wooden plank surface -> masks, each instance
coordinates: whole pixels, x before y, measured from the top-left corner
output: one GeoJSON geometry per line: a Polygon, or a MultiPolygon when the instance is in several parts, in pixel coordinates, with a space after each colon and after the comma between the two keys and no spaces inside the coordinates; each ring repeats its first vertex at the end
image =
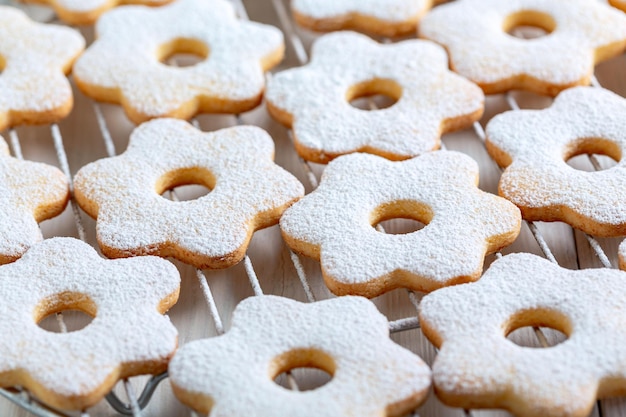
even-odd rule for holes
{"type": "MultiPolygon", "coordinates": [[[[277,226],[255,233],[248,252],[264,293],[306,301],[306,296],[277,226]]],[[[94,111],[92,102],[75,89],[75,109],[60,126],[72,174],[84,165],[107,155],[94,111]]],[[[181,345],[196,339],[217,336],[195,269],[175,261],[182,275],[182,289],[179,303],[168,313],[179,330],[181,345]]],[[[538,223],[537,226],[560,265],[571,269],[602,266],[586,238],[566,225],[538,223]]],[[[241,300],[254,294],[243,264],[221,271],[206,271],[206,276],[225,329],[229,328],[233,309],[241,300]]],[[[296,155],[286,129],[272,120],[263,106],[242,116],[243,123],[257,125],[267,130],[276,142],[276,162],[296,175],[306,186],[308,193],[312,190],[304,167],[296,155]]],[[[465,152],[480,164],[480,187],[489,192],[496,193],[500,170],[487,154],[483,144],[474,131],[470,129],[444,136],[445,148],[465,152]]],[[[17,128],[25,158],[58,166],[49,126],[17,128]]],[[[176,401],[167,380],[159,386],[154,398],[143,412],[143,416],[192,416],[190,410],[176,401]]],[[[390,320],[415,316],[416,311],[406,290],[395,290],[373,300],[379,308],[390,320]]],[[[600,84],[626,97],[626,56],[622,55],[598,66],[596,74],[600,84]]],[[[133,125],[117,105],[101,105],[118,154],[125,150],[133,125]]],[[[391,335],[394,340],[424,358],[431,365],[436,355],[435,349],[417,329],[391,335]]],[[[251,19],[283,27],[273,2],[269,0],[248,0],[244,2],[251,19]]],[[[42,223],[44,236],[78,236],[69,206],[62,216],[42,223]]],[[[300,258],[316,299],[332,297],[322,281],[319,265],[316,261],[300,258]]],[[[502,253],[528,252],[543,255],[528,226],[524,225],[517,241],[502,253]]],[[[464,416],[464,411],[443,406],[432,393],[427,402],[416,412],[422,416],[464,416]]],[[[619,399],[601,401],[593,411],[592,416],[616,417],[626,415],[626,401],[619,399]]],[[[237,124],[237,120],[231,116],[202,115],[198,118],[201,128],[208,131],[237,124]]],[[[483,126],[494,115],[510,109],[503,95],[488,97],[485,116],[481,122],[483,126]]],[[[540,108],[548,106],[552,100],[525,93],[513,93],[522,108],[540,108]]],[[[300,64],[291,36],[286,36],[287,56],[277,71],[300,64]]],[[[600,243],[615,268],[618,239],[600,239],[600,243]]],[[[26,416],[30,414],[0,399],[0,416],[26,416]]],[[[117,416],[105,401],[88,411],[91,416],[117,416]]],[[[95,246],[95,222],[82,212],[88,242],[95,246]]],[[[292,34],[300,39],[307,51],[317,35],[298,29],[292,34]]],[[[515,336],[523,343],[536,346],[538,342],[532,330],[515,336]]],[[[501,411],[471,411],[471,415],[478,417],[510,415],[501,411]]],[[[47,19],[51,15],[44,9],[26,9],[39,19],[47,19]]],[[[136,392],[140,392],[147,378],[139,377],[131,380],[136,392]]],[[[79,28],[90,43],[93,39],[93,31],[89,28],[79,28]]],[[[118,384],[115,391],[124,399],[122,384],[118,384]]],[[[388,224],[391,229],[404,227],[402,222],[388,224]]],[[[318,178],[324,167],[313,166],[318,178]]],[[[496,257],[492,255],[485,262],[487,267],[496,257]]],[[[0,0],[1,5],[12,0],[0,0]]],[[[549,339],[556,336],[548,332],[549,339]]],[[[8,140],[7,131],[2,134],[8,140]]]]}

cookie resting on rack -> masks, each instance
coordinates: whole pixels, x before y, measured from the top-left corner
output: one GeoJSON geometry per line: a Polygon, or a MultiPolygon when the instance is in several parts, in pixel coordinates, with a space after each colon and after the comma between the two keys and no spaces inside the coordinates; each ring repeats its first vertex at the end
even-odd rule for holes
{"type": "Polygon", "coordinates": [[[62,409],[83,410],[101,400],[119,379],[141,374],[157,374],[167,370],[167,365],[177,346],[177,331],[168,318],[162,315],[178,300],[180,280],[178,272],[171,263],[156,257],[116,260],[103,260],[91,246],[73,238],[52,238],[35,245],[14,263],[0,267],[0,365],[0,387],[22,386],[46,404],[62,409]],[[39,327],[37,323],[47,316],[67,310],[79,310],[93,317],[92,322],[82,329],[66,333],[55,333],[39,327]]]}
{"type": "Polygon", "coordinates": [[[231,328],[224,336],[191,342],[182,347],[171,361],[169,373],[175,395],[183,402],[195,410],[213,417],[242,416],[356,416],[371,417],[404,415],[422,403],[428,393],[431,377],[430,369],[419,357],[389,340],[389,323],[370,301],[359,297],[343,297],[307,304],[275,296],[256,296],[244,300],[235,309],[231,328]],[[318,389],[301,392],[285,389],[273,381],[279,374],[300,367],[319,368],[332,376],[332,380],[318,389]]]}
{"type": "Polygon", "coordinates": [[[320,186],[285,212],[280,222],[283,238],[294,251],[320,260],[323,277],[331,291],[339,295],[349,294],[373,297],[396,288],[403,287],[419,291],[432,291],[444,286],[477,280],[482,272],[484,256],[512,243],[519,233],[521,221],[519,210],[506,200],[478,189],[478,165],[469,157],[453,151],[436,151],[402,162],[393,162],[369,154],[353,154],[340,157],[330,163],[323,174],[320,186]],[[426,224],[425,228],[410,233],[393,235],[379,231],[374,227],[382,221],[395,218],[409,218],[426,224]]]}
{"type": "Polygon", "coordinates": [[[87,95],[97,100],[121,104],[131,120],[137,124],[152,118],[163,117],[190,118],[201,112],[226,113],[240,113],[254,108],[261,102],[264,89],[264,71],[274,66],[282,59],[284,48],[282,32],[275,27],[237,19],[233,5],[225,0],[178,0],[173,3],[157,8],[142,6],[122,6],[110,11],[100,18],[96,26],[97,39],[77,61],[74,68],[74,78],[79,88],[87,95]],[[193,66],[179,67],[163,63],[170,57],[180,53],[195,54],[205,59],[193,66]]]}
{"type": "Polygon", "coordinates": [[[435,391],[443,402],[454,407],[471,408],[505,408],[517,416],[581,417],[588,416],[597,398],[624,395],[626,384],[626,332],[622,320],[626,312],[626,272],[608,269],[568,270],[532,254],[512,254],[494,262],[478,282],[444,289],[425,296],[420,305],[419,314],[422,330],[432,343],[440,349],[433,367],[435,391]],[[533,348],[519,346],[505,337],[513,331],[525,326],[542,326],[556,329],[567,335],[567,340],[553,347],[533,348]]]}
{"type": "Polygon", "coordinates": [[[367,37],[353,32],[342,32],[326,35],[316,41],[313,47],[311,64],[278,73],[268,84],[266,101],[270,115],[293,130],[296,150],[306,160],[324,163],[340,155],[358,151],[372,153],[394,160],[405,159],[440,148],[440,138],[443,133],[468,127],[482,116],[484,97],[482,91],[474,84],[448,70],[447,56],[444,49],[431,42],[420,40],[410,40],[394,44],[381,45],[367,37]],[[390,108],[368,111],[350,106],[351,99],[383,93],[397,100],[390,108]]]}
{"type": "Polygon", "coordinates": [[[43,239],[38,223],[44,220],[52,218],[60,214],[65,208],[69,198],[68,180],[58,168],[41,163],[21,160],[11,157],[6,142],[0,136],[0,214],[0,264],[12,262],[19,258],[30,246],[43,239]]]}
{"type": "Polygon", "coordinates": [[[71,70],[74,60],[84,50],[85,41],[78,31],[65,27],[38,23],[31,20],[21,11],[13,7],[0,5],[0,130],[20,125],[41,124],[57,122],[69,114],[73,105],[72,89],[66,76],[71,70]]]}
{"type": "Polygon", "coordinates": [[[419,32],[420,37],[431,39],[445,46],[449,53],[452,69],[480,85],[487,94],[501,93],[513,89],[522,89],[553,96],[565,89],[579,85],[589,85],[595,64],[620,54],[626,47],[626,15],[599,1],[577,0],[521,0],[513,1],[491,0],[460,0],[436,8],[424,18],[420,25],[419,32]],[[506,33],[522,26],[531,26],[543,29],[547,35],[526,40],[506,33]]]}
{"type": "Polygon", "coordinates": [[[291,9],[296,22],[306,28],[324,32],[345,29],[352,29],[377,35],[390,37],[413,34],[421,17],[430,10],[433,4],[443,0],[292,0],[291,9]]]}
{"type": "Polygon", "coordinates": [[[511,201],[519,207],[525,219],[533,221],[562,221],[589,234],[606,237],[626,235],[626,170],[626,161],[622,156],[626,154],[626,100],[607,90],[591,87],[579,87],[565,91],[558,96],[550,108],[542,110],[511,111],[495,116],[486,127],[487,150],[499,165],[506,168],[500,179],[499,194],[511,201]],[[596,172],[587,172],[570,167],[566,161],[579,154],[601,154],[609,156],[618,161],[616,167],[596,172]]]}
{"type": "Polygon", "coordinates": [[[80,169],[74,180],[76,200],[90,216],[97,218],[97,238],[103,253],[109,257],[123,257],[141,255],[170,256],[200,268],[224,268],[238,263],[243,257],[254,231],[277,223],[283,211],[304,195],[304,188],[296,178],[273,162],[274,145],[270,136],[259,127],[241,126],[204,134],[186,122],[174,119],[158,119],[141,125],[132,133],[128,149],[121,155],[96,161],[80,169]],[[187,184],[199,184],[211,190],[209,194],[187,201],[172,201],[160,195],[167,190],[187,184]]]}
{"type": "Polygon", "coordinates": [[[59,18],[72,25],[91,25],[106,11],[121,4],[144,4],[148,6],[159,6],[170,2],[173,0],[21,0],[26,3],[43,4],[48,5],[54,9],[59,18]]]}

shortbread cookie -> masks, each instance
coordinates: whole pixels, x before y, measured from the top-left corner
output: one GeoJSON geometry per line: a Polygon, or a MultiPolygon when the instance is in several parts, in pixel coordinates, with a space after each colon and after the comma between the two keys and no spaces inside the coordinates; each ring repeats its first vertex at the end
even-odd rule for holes
{"type": "Polygon", "coordinates": [[[269,82],[266,99],[270,114],[286,126],[293,128],[296,149],[303,158],[315,162],[326,163],[339,155],[359,151],[377,154],[390,159],[406,159],[440,147],[440,137],[443,133],[467,127],[480,118],[483,112],[484,94],[476,85],[449,71],[446,50],[428,41],[412,40],[390,45],[380,45],[366,36],[350,32],[342,32],[324,36],[315,43],[310,65],[281,72],[269,82]],[[380,93],[398,99],[394,105],[386,109],[367,111],[352,107],[350,99],[380,93]]]}
{"type": "Polygon", "coordinates": [[[143,4],[149,6],[159,6],[170,2],[173,0],[21,0],[28,3],[45,4],[53,8],[56,13],[61,19],[70,24],[77,25],[91,25],[106,11],[121,4],[143,4]]]}
{"type": "Polygon", "coordinates": [[[477,280],[481,275],[485,254],[496,251],[513,242],[519,233],[521,220],[519,210],[506,200],[478,190],[478,165],[469,157],[457,152],[436,151],[406,161],[392,162],[376,156],[364,154],[353,154],[340,157],[330,163],[324,172],[320,186],[285,212],[280,222],[284,240],[295,251],[320,260],[323,276],[330,290],[339,295],[352,294],[373,297],[398,287],[404,287],[419,291],[431,291],[448,285],[477,280]],[[408,218],[427,224],[423,229],[407,234],[390,235],[378,231],[374,228],[379,222],[394,218],[408,218]]]}
{"type": "Polygon", "coordinates": [[[622,10],[626,12],[626,0],[609,0],[609,3],[615,7],[622,10]]]}
{"type": "Polygon", "coordinates": [[[562,92],[549,109],[512,111],[494,117],[487,126],[487,150],[499,165],[506,168],[499,182],[499,193],[519,207],[525,220],[563,221],[587,233],[600,236],[626,236],[626,170],[626,160],[621,156],[626,154],[626,100],[607,90],[589,87],[579,87],[562,92]],[[613,168],[596,172],[586,172],[572,168],[565,162],[572,157],[584,153],[596,153],[610,156],[619,162],[613,168]]]}
{"type": "Polygon", "coordinates": [[[429,11],[433,4],[442,0],[292,0],[291,7],[296,22],[302,26],[311,29],[324,32],[345,29],[352,29],[378,35],[390,37],[415,33],[417,24],[424,14],[429,11]]]}
{"type": "Polygon", "coordinates": [[[53,238],[34,245],[23,257],[14,263],[0,267],[0,387],[23,386],[45,403],[63,409],[82,410],[96,403],[110,391],[118,379],[140,374],[161,373],[167,369],[167,365],[177,346],[177,331],[167,317],[162,316],[178,299],[180,280],[178,271],[171,263],[155,257],[119,260],[104,260],[88,245],[72,238],[53,238]],[[47,316],[64,310],[80,310],[95,318],[84,329],[66,333],[53,333],[38,327],[37,323],[47,316]]]}
{"type": "Polygon", "coordinates": [[[70,72],[74,60],[83,51],[85,42],[80,33],[72,29],[60,26],[37,23],[31,20],[21,11],[12,7],[0,5],[0,131],[10,127],[25,124],[43,124],[56,122],[68,115],[73,105],[72,89],[65,75],[70,72]]]}
{"type": "Polygon", "coordinates": [[[69,198],[68,180],[60,170],[54,167],[41,163],[19,160],[10,156],[8,147],[5,141],[0,137],[0,197],[0,252],[0,264],[12,262],[19,258],[33,244],[43,239],[38,222],[55,217],[64,210],[69,198]]]}
{"type": "Polygon", "coordinates": [[[232,4],[225,0],[179,0],[171,4],[157,8],[142,6],[125,6],[114,9],[101,18],[96,25],[97,39],[79,59],[74,68],[74,77],[79,88],[87,95],[97,100],[121,104],[131,120],[136,123],[159,117],[190,118],[200,112],[239,113],[252,109],[261,102],[264,89],[264,71],[272,67],[282,59],[284,47],[282,33],[275,27],[237,19],[232,4]],[[168,66],[160,61],[174,54],[184,52],[202,56],[207,59],[193,66],[183,67],[168,66]]]}
{"type": "Polygon", "coordinates": [[[181,401],[201,413],[210,413],[214,417],[258,415],[280,417],[295,416],[357,416],[370,417],[403,415],[415,408],[425,399],[430,385],[430,370],[420,358],[390,340],[388,322],[372,303],[360,297],[344,297],[308,304],[274,296],[260,296],[246,299],[238,305],[233,315],[232,328],[225,335],[215,338],[191,342],[180,349],[172,360],[169,371],[174,392],[181,401]],[[273,379],[282,373],[298,367],[319,368],[331,374],[332,380],[325,385],[314,390],[303,392],[290,391],[274,383],[273,379]]]}
{"type": "Polygon", "coordinates": [[[569,270],[531,254],[513,254],[496,261],[477,283],[442,289],[423,298],[419,313],[422,331],[440,350],[433,366],[435,390],[440,399],[448,405],[465,408],[506,408],[519,417],[552,416],[584,417],[589,415],[596,399],[623,394],[626,381],[626,332],[622,320],[626,313],[626,272],[608,269],[569,270]],[[505,337],[513,331],[524,326],[547,326],[561,331],[569,337],[566,341],[550,348],[531,348],[518,346],[505,337]]]}
{"type": "Polygon", "coordinates": [[[83,167],[74,178],[76,200],[90,216],[97,218],[97,239],[104,254],[110,258],[152,254],[171,256],[200,268],[223,268],[233,265],[242,259],[254,231],[277,223],[283,211],[304,194],[303,186],[296,178],[273,162],[274,146],[272,139],[261,129],[250,126],[235,127],[211,133],[203,133],[185,122],[173,119],[160,119],[143,124],[132,133],[127,151],[119,156],[100,160],[83,167]],[[186,184],[199,184],[211,189],[210,193],[195,200],[176,202],[160,196],[166,190],[186,184]]]}
{"type": "Polygon", "coordinates": [[[446,47],[450,55],[452,69],[480,85],[487,94],[499,93],[512,89],[522,89],[553,96],[572,86],[589,84],[595,64],[619,54],[626,48],[626,15],[599,1],[577,0],[519,0],[513,1],[491,0],[460,0],[436,8],[422,20],[419,30],[420,36],[440,43],[446,47]],[[508,34],[508,30],[524,25],[536,26],[550,33],[545,36],[532,39],[520,39],[508,34]]]}

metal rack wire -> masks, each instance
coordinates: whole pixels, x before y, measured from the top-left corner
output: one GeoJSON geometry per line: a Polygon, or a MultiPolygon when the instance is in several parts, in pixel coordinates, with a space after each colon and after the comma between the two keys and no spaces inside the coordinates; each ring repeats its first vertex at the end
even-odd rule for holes
{"type": "MultiPolygon", "coordinates": [[[[124,415],[141,416],[143,408],[148,405],[159,384],[167,378],[167,373],[151,377],[145,384],[139,396],[134,392],[133,384],[128,380],[121,381],[128,401],[123,401],[112,391],[107,397],[107,401],[117,412],[124,415]]],[[[308,63],[308,53],[303,41],[293,23],[284,0],[271,0],[272,6],[285,35],[286,41],[292,48],[299,65],[308,63]]],[[[15,403],[33,415],[44,417],[72,416],[77,414],[67,414],[51,409],[30,396],[28,392],[18,387],[11,390],[0,389],[0,395],[15,403]]],[[[195,270],[194,274],[209,312],[216,334],[221,336],[225,331],[224,321],[221,316],[207,276],[203,270],[195,270]]],[[[421,296],[412,291],[407,291],[409,302],[414,308],[415,313],[389,322],[390,333],[397,333],[419,328],[417,312],[421,296]]],[[[313,302],[320,298],[315,295],[306,268],[298,255],[287,249],[291,261],[307,301],[313,302]]],[[[99,130],[108,156],[112,157],[117,154],[109,125],[100,105],[95,100],[92,104],[99,130]]],[[[72,176],[62,135],[58,125],[52,124],[50,130],[59,165],[71,182],[72,176]]],[[[526,222],[531,233],[544,256],[554,263],[558,263],[556,258],[537,224],[530,222],[526,222]]],[[[243,265],[253,295],[262,295],[264,292],[250,257],[246,254],[243,265]]],[[[81,218],[81,213],[73,197],[73,185],[69,182],[72,194],[71,209],[77,235],[81,240],[86,241],[86,231],[81,218]]],[[[591,236],[583,235],[603,266],[611,268],[611,261],[598,241],[591,236]]],[[[319,185],[315,167],[298,157],[302,169],[312,190],[319,185]]],[[[23,158],[19,135],[15,129],[9,129],[8,134],[14,157],[23,158]]],[[[232,0],[241,19],[248,19],[248,13],[242,0],[232,0]]],[[[534,333],[539,344],[545,347],[549,346],[549,341],[542,329],[535,328],[534,333]]],[[[484,145],[485,135],[482,125],[476,121],[473,127],[475,135],[484,145]]],[[[512,110],[520,110],[519,105],[513,94],[508,93],[504,97],[512,110]]],[[[293,375],[287,374],[288,387],[298,391],[298,381],[293,375]]],[[[66,331],[63,315],[58,313],[57,320],[61,331],[66,331]]],[[[601,401],[597,401],[596,414],[600,416],[605,415],[601,401]]],[[[601,168],[600,163],[591,155],[590,162],[597,169],[601,168]]],[[[463,415],[472,416],[477,414],[474,410],[462,410],[463,415]]],[[[234,124],[243,124],[243,118],[238,114],[234,119],[234,124]]],[[[171,190],[169,197],[174,200],[178,198],[175,190],[171,190]]],[[[199,121],[195,119],[191,122],[197,127],[201,127],[199,121]]],[[[90,416],[86,410],[79,414],[82,417],[90,416]]],[[[287,134],[293,142],[292,132],[288,130],[287,134]]],[[[600,86],[594,76],[593,85],[600,86]]],[[[195,416],[194,412],[190,411],[191,416],[195,416]]],[[[384,231],[380,225],[379,231],[384,231]]]]}

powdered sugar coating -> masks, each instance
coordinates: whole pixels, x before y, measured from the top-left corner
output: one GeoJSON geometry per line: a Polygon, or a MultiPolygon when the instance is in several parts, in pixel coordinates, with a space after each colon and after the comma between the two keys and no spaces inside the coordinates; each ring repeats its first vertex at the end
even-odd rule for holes
{"type": "Polygon", "coordinates": [[[342,154],[358,151],[370,152],[393,159],[406,159],[440,147],[440,134],[469,126],[482,115],[484,97],[480,88],[448,70],[447,56],[442,47],[427,41],[413,40],[387,45],[380,45],[366,36],[350,32],[341,32],[322,36],[313,46],[311,63],[303,67],[292,69],[276,74],[268,84],[266,98],[270,112],[275,118],[293,128],[297,151],[306,159],[324,163],[342,154]],[[401,96],[392,107],[375,111],[366,111],[352,107],[349,102],[348,91],[361,83],[375,81],[396,83],[401,90],[401,96]]]}
{"type": "Polygon", "coordinates": [[[141,6],[122,6],[107,13],[96,24],[98,38],[79,59],[74,68],[76,82],[83,92],[95,99],[120,103],[133,121],[137,123],[157,117],[189,118],[200,112],[241,112],[259,105],[264,88],[264,71],[281,61],[284,47],[282,33],[275,27],[237,19],[232,5],[226,0],[179,0],[171,4],[157,8],[141,6]],[[182,41],[199,43],[208,48],[208,58],[196,65],[184,68],[168,66],[159,61],[161,51],[166,45],[182,41]]]}
{"type": "Polygon", "coordinates": [[[80,33],[70,28],[33,22],[21,11],[12,7],[0,5],[0,130],[23,124],[40,124],[56,122],[66,116],[71,110],[73,103],[72,89],[65,75],[70,71],[73,61],[84,48],[85,42],[80,33]]]}
{"type": "Polygon", "coordinates": [[[108,10],[121,4],[142,4],[150,6],[158,6],[168,3],[173,0],[22,0],[27,2],[48,4],[53,8],[60,18],[71,24],[79,24],[86,25],[93,24],[101,14],[108,10]]]}
{"type": "Polygon", "coordinates": [[[609,3],[615,7],[622,10],[626,12],[626,0],[609,0],[609,3]]]}
{"type": "Polygon", "coordinates": [[[177,270],[172,264],[159,258],[149,257],[111,261],[103,259],[88,245],[72,238],[53,238],[34,245],[22,258],[14,263],[0,267],[0,333],[0,386],[23,386],[47,403],[65,409],[83,409],[99,401],[112,387],[118,379],[142,373],[161,372],[167,368],[167,363],[177,346],[177,331],[167,318],[161,315],[177,301],[180,279],[177,270]],[[37,326],[35,319],[38,315],[64,310],[63,306],[84,303],[86,298],[93,308],[94,320],[83,329],[68,333],[51,333],[37,326]]]}
{"type": "Polygon", "coordinates": [[[153,254],[172,256],[201,268],[220,268],[233,265],[242,259],[252,234],[255,230],[276,224],[283,211],[304,194],[303,186],[296,178],[273,162],[274,148],[272,138],[261,129],[250,126],[240,126],[205,134],[185,122],[173,119],[158,119],[139,126],[133,133],[127,150],[119,156],[99,160],[80,169],[74,180],[77,201],[85,211],[97,220],[97,237],[103,253],[111,257],[153,254]],[[158,194],[171,187],[191,183],[202,184],[213,191],[195,200],[177,202],[166,199],[158,194]]]}
{"type": "Polygon", "coordinates": [[[387,36],[406,34],[414,31],[419,20],[432,6],[434,0],[292,0],[291,7],[296,19],[299,23],[311,28],[325,31],[343,29],[353,29],[375,33],[387,36]]]}
{"type": "Polygon", "coordinates": [[[447,285],[479,279],[485,254],[495,251],[511,243],[518,235],[521,221],[519,211],[508,201],[477,189],[478,167],[472,159],[458,152],[436,151],[402,162],[392,162],[376,156],[364,154],[353,154],[340,157],[330,163],[324,172],[320,186],[285,212],[280,222],[285,241],[296,251],[320,259],[324,278],[331,291],[340,294],[350,293],[372,297],[398,287],[405,287],[420,291],[431,291],[447,285]],[[401,217],[413,218],[427,224],[423,229],[407,234],[391,235],[378,232],[372,225],[381,220],[376,218],[381,208],[407,205],[411,207],[401,217]]]}
{"type": "Polygon", "coordinates": [[[478,282],[444,289],[428,295],[421,302],[419,316],[423,331],[440,350],[433,367],[434,383],[440,399],[461,407],[499,407],[509,409],[517,416],[588,416],[596,397],[616,395],[626,383],[626,337],[622,318],[626,313],[626,273],[605,268],[574,271],[562,268],[546,260],[530,254],[513,254],[496,261],[478,282]],[[505,334],[519,326],[547,324],[533,321],[525,322],[523,316],[537,311],[564,324],[559,329],[568,335],[568,340],[550,348],[538,349],[518,346],[505,338],[505,334]],[[512,329],[511,321],[515,316],[522,317],[512,329]]]}
{"type": "Polygon", "coordinates": [[[5,141],[0,137],[0,264],[12,262],[19,258],[30,246],[43,239],[38,222],[57,216],[64,210],[69,198],[68,182],[64,174],[57,168],[41,163],[19,160],[10,156],[8,147],[5,141]]]}
{"type": "Polygon", "coordinates": [[[621,157],[626,154],[626,100],[607,90],[590,87],[579,87],[562,92],[549,109],[513,111],[495,116],[487,125],[487,148],[494,159],[502,166],[507,167],[500,180],[499,193],[521,208],[523,216],[528,220],[563,221],[590,234],[605,236],[618,236],[626,234],[626,208],[623,203],[626,198],[626,160],[621,157]],[[609,154],[620,160],[614,168],[596,172],[586,172],[572,168],[565,162],[571,156],[586,152],[609,154]]]}
{"type": "Polygon", "coordinates": [[[210,412],[212,417],[253,415],[274,416],[333,416],[356,415],[363,416],[402,415],[422,403],[430,385],[430,370],[419,357],[389,340],[388,323],[371,302],[359,297],[344,297],[308,304],[274,296],[260,296],[246,299],[238,305],[233,315],[232,327],[224,336],[192,342],[182,347],[172,360],[169,371],[175,394],[182,401],[203,413],[210,412]],[[286,390],[273,382],[274,377],[284,371],[299,366],[321,367],[332,374],[332,381],[321,387],[307,392],[297,392],[286,390]],[[295,353],[296,358],[281,360],[287,353],[295,353]]]}
{"type": "MultiPolygon", "coordinates": [[[[598,1],[578,0],[513,0],[509,1],[493,0],[460,0],[436,8],[422,20],[419,30],[420,36],[434,40],[447,48],[453,69],[481,86],[486,93],[497,93],[516,88],[527,89],[544,94],[556,95],[562,90],[573,86],[589,84],[595,63],[621,53],[626,47],[626,15],[598,1]],[[530,12],[548,15],[556,26],[549,35],[529,40],[521,39],[508,35],[504,27],[506,20],[512,16],[530,12]]],[[[520,23],[535,23],[536,17],[530,17],[531,22],[520,21],[520,23]]]]}

